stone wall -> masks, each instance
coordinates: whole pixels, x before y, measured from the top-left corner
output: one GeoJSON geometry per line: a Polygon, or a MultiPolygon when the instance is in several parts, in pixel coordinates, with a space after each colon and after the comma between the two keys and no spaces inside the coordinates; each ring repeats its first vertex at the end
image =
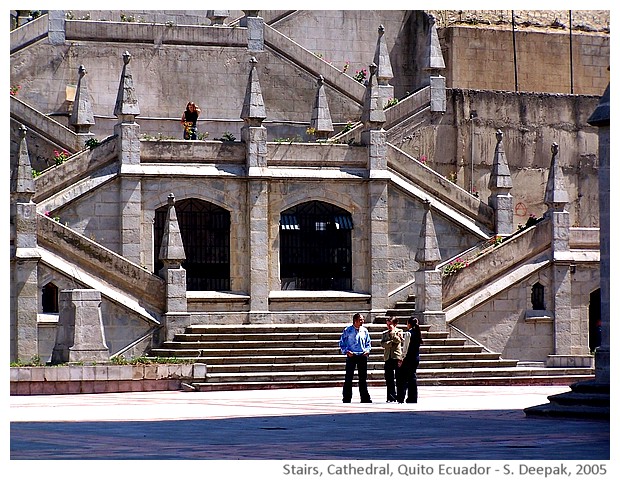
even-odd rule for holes
{"type": "MultiPolygon", "coordinates": [[[[492,351],[500,352],[505,359],[517,359],[523,361],[531,361],[546,362],[555,351],[554,340],[553,295],[551,266],[537,272],[523,281],[503,291],[453,322],[454,326],[480,342],[492,351]],[[538,282],[545,286],[545,300],[547,308],[546,314],[528,315],[532,308],[531,301],[531,287],[538,282]]],[[[572,280],[572,305],[580,307],[571,309],[571,335],[578,337],[573,341],[574,349],[571,354],[578,356],[588,354],[588,306],[591,293],[599,287],[599,272],[598,265],[589,266],[582,264],[577,267],[572,280]]]]}
{"type": "Polygon", "coordinates": [[[182,381],[202,380],[206,379],[206,364],[194,363],[196,364],[149,364],[127,365],[67,365],[43,367],[10,367],[10,395],[47,395],[62,394],[132,392],[172,390],[180,390],[182,381]]]}
{"type": "Polygon", "coordinates": [[[481,28],[473,26],[452,26],[440,31],[440,40],[446,64],[445,74],[447,86],[452,88],[581,94],[590,95],[601,95],[610,81],[610,40],[608,35],[578,32],[571,35],[564,31],[517,31],[515,36],[516,54],[516,80],[515,75],[515,52],[512,33],[510,28],[481,28]]]}
{"type": "Polygon", "coordinates": [[[389,142],[418,159],[424,156],[429,167],[448,178],[454,176],[457,184],[470,192],[471,185],[486,204],[490,193],[488,185],[496,144],[496,131],[502,129],[504,148],[513,183],[510,193],[514,198],[514,228],[525,223],[530,215],[540,217],[547,209],[543,202],[551,155],[551,145],[556,141],[559,145],[559,155],[570,200],[569,209],[574,226],[598,226],[598,132],[586,122],[598,103],[598,97],[468,90],[455,90],[449,91],[447,112],[422,126],[405,122],[389,132],[389,142]]]}

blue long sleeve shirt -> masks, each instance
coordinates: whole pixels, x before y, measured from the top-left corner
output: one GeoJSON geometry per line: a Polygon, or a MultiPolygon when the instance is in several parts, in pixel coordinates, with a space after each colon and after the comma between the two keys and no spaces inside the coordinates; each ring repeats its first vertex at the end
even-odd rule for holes
{"type": "Polygon", "coordinates": [[[371,341],[369,331],[364,326],[360,326],[359,331],[352,325],[350,325],[344,329],[340,338],[339,345],[342,353],[346,354],[348,350],[357,355],[359,355],[370,352],[371,348],[371,341]]]}

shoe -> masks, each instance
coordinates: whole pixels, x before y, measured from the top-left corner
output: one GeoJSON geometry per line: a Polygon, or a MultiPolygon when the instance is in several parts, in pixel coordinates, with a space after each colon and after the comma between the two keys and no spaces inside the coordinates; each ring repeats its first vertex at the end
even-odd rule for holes
{"type": "Polygon", "coordinates": [[[405,402],[408,403],[417,403],[417,400],[409,400],[409,399],[405,402]]]}
{"type": "Polygon", "coordinates": [[[387,402],[388,403],[393,403],[396,401],[392,399],[388,399],[387,402]]]}
{"type": "Polygon", "coordinates": [[[361,400],[360,404],[361,403],[372,403],[372,400],[371,399],[367,399],[365,400],[361,400]]]}
{"type": "Polygon", "coordinates": [[[343,399],[343,403],[351,403],[351,400],[347,400],[343,399]]]}

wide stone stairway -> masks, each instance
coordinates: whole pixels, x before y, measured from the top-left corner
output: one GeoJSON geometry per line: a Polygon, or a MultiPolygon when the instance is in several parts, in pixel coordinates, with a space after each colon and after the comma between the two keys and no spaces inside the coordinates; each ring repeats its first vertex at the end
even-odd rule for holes
{"type": "MultiPolygon", "coordinates": [[[[341,332],[350,322],[344,319],[342,324],[264,324],[242,325],[192,325],[172,340],[151,351],[149,357],[173,357],[207,363],[207,381],[188,383],[185,388],[201,391],[317,387],[330,387],[341,386],[344,378],[344,357],[338,345],[341,332]]],[[[421,360],[418,372],[419,385],[505,385],[526,384],[549,385],[569,385],[577,381],[589,380],[595,377],[591,368],[547,368],[537,363],[520,364],[517,360],[501,359],[500,354],[486,351],[484,347],[463,338],[452,338],[448,331],[434,331],[423,324],[422,329],[424,343],[421,348],[421,360]]],[[[367,324],[372,340],[372,348],[368,366],[368,385],[383,386],[383,350],[380,345],[381,333],[386,327],[383,323],[367,324]]],[[[406,319],[410,313],[406,305],[397,305],[396,309],[388,311],[386,315],[398,315],[401,327],[406,327],[406,319]]],[[[377,317],[379,322],[386,317],[377,317]]]]}

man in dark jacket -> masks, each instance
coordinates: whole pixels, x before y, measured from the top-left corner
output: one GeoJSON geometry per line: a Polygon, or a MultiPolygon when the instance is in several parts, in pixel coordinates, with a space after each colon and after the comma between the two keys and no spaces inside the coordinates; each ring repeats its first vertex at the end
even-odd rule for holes
{"type": "Polygon", "coordinates": [[[403,351],[404,357],[400,370],[401,380],[398,384],[397,401],[402,404],[405,400],[405,395],[407,395],[406,403],[417,403],[418,396],[417,379],[417,370],[420,360],[420,347],[423,342],[421,332],[417,318],[411,317],[407,322],[408,329],[404,336],[404,347],[403,351]]]}

